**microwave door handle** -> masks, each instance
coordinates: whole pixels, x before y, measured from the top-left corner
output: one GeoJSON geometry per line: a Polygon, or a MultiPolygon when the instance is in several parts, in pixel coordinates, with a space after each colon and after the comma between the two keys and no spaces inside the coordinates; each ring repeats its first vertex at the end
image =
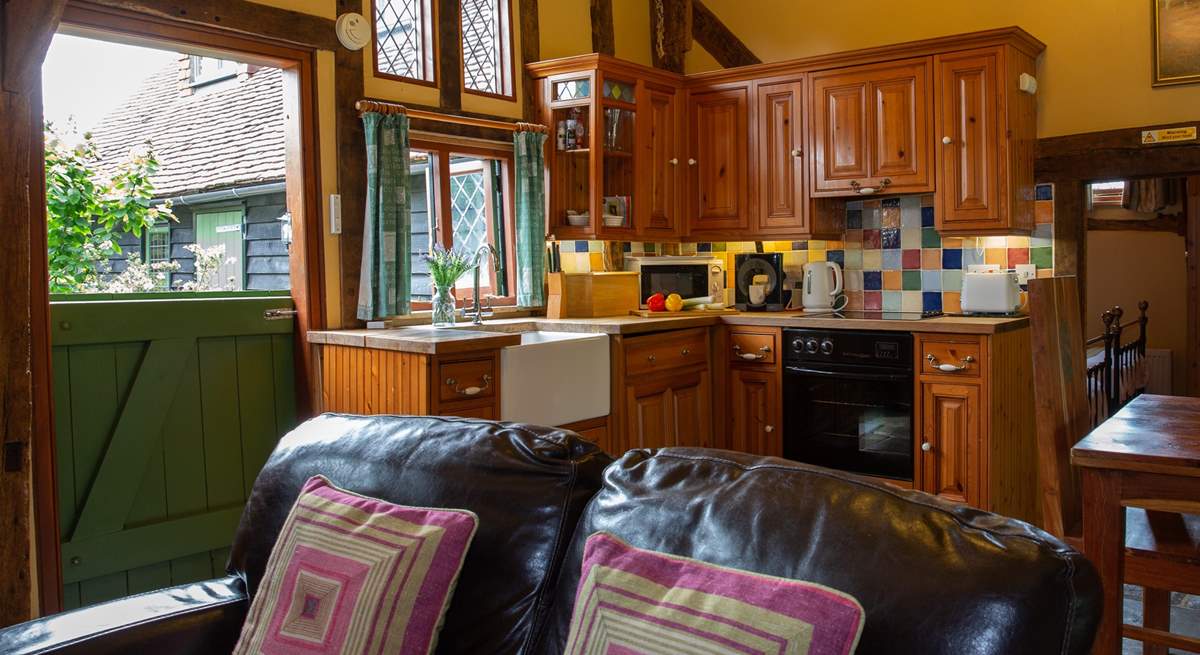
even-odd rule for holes
{"type": "Polygon", "coordinates": [[[911,373],[899,374],[850,372],[842,371],[833,371],[793,366],[787,366],[786,371],[793,374],[812,375],[827,377],[838,377],[850,380],[890,382],[907,381],[912,379],[911,373]]]}

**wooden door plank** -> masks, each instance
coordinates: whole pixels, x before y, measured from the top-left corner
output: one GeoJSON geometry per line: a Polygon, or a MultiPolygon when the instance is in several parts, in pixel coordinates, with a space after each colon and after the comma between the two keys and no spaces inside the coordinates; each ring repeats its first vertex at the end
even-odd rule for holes
{"type": "Polygon", "coordinates": [[[52,351],[52,364],[54,387],[53,394],[55,409],[54,415],[56,448],[56,480],[59,505],[59,529],[61,534],[69,534],[76,518],[78,507],[76,501],[74,463],[75,465],[74,440],[71,419],[71,373],[69,348],[57,347],[52,351]]]}
{"type": "MultiPolygon", "coordinates": [[[[153,521],[161,520],[166,517],[166,507],[163,453],[161,443],[163,431],[160,426],[158,447],[147,447],[144,470],[139,477],[141,481],[133,498],[123,525],[138,525],[153,521]]],[[[122,392],[122,403],[128,408],[128,401],[143,361],[143,355],[150,351],[146,344],[136,342],[119,344],[114,347],[118,390],[122,392]]],[[[155,562],[127,571],[127,594],[134,594],[161,588],[170,585],[170,568],[168,562],[155,562]]],[[[133,474],[135,470],[131,466],[127,473],[133,474]]],[[[170,372],[174,376],[178,375],[178,370],[170,372]]]]}
{"type": "MultiPolygon", "coordinates": [[[[227,508],[167,521],[153,523],[115,533],[76,540],[63,544],[63,557],[70,561],[77,559],[80,563],[65,572],[64,580],[69,583],[83,579],[86,585],[92,585],[93,597],[101,592],[102,588],[125,587],[125,571],[162,559],[170,559],[224,548],[237,527],[244,506],[240,503],[227,508]],[[108,578],[120,576],[120,585],[108,578]]],[[[85,598],[84,603],[96,601],[85,598]]]]}
{"type": "Polygon", "coordinates": [[[242,477],[232,473],[242,471],[241,439],[237,389],[238,384],[235,340],[231,337],[200,339],[198,346],[200,373],[201,405],[204,440],[205,466],[209,510],[241,503],[246,496],[242,477]]]}
{"type": "Polygon", "coordinates": [[[272,335],[272,366],[275,394],[275,419],[277,435],[281,436],[292,430],[297,425],[296,382],[294,347],[294,339],[292,335],[272,335]]]}
{"type": "MultiPolygon", "coordinates": [[[[196,514],[207,509],[204,440],[200,402],[201,392],[197,357],[190,357],[180,373],[180,383],[164,424],[164,465],[168,516],[172,518],[196,514]]],[[[171,585],[206,579],[212,576],[210,561],[206,552],[170,559],[171,585]]]]}
{"type": "Polygon", "coordinates": [[[270,336],[238,336],[236,340],[239,420],[242,438],[242,473],[244,489],[249,490],[279,437],[275,422],[275,403],[272,344],[270,336]]]}
{"type": "Polygon", "coordinates": [[[115,428],[72,535],[71,540],[119,531],[123,526],[140,484],[138,473],[145,470],[146,462],[153,453],[160,452],[163,421],[179,383],[178,371],[193,351],[193,338],[178,338],[153,341],[149,346],[115,428]]]}
{"type": "Polygon", "coordinates": [[[138,340],[142,341],[173,338],[186,335],[198,338],[207,337],[262,334],[292,334],[293,326],[291,321],[266,321],[262,313],[268,309],[292,309],[294,304],[290,297],[272,296],[264,297],[222,299],[217,303],[211,298],[88,302],[84,301],[56,303],[53,308],[52,341],[55,346],[90,344],[108,344],[138,340]]]}
{"type": "MultiPolygon", "coordinates": [[[[90,345],[70,348],[70,368],[71,426],[74,442],[75,505],[81,510],[101,460],[104,448],[118,414],[118,406],[115,376],[115,362],[111,345],[90,345]]],[[[77,515],[72,517],[72,530],[78,519],[77,515]]],[[[72,533],[69,529],[62,537],[67,538],[72,533]]]]}

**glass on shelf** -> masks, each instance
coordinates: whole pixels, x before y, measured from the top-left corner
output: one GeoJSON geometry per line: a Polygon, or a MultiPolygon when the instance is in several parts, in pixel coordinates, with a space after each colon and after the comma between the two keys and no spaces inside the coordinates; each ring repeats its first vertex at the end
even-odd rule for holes
{"type": "Polygon", "coordinates": [[[633,157],[636,115],[633,110],[612,106],[603,108],[603,171],[602,226],[608,228],[632,228],[633,194],[635,183],[635,169],[633,157]]]}

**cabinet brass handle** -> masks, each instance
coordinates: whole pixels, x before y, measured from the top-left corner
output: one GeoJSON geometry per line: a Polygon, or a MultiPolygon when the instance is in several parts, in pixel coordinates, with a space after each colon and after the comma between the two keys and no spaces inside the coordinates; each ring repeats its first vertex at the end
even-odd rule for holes
{"type": "Polygon", "coordinates": [[[454,378],[446,378],[445,385],[452,387],[455,393],[465,396],[475,396],[490,388],[491,376],[486,373],[479,378],[483,386],[472,386],[461,388],[458,385],[458,381],[454,378]]]}
{"type": "Polygon", "coordinates": [[[932,444],[928,442],[925,442],[921,444],[921,450],[924,452],[931,452],[932,450],[932,444]]]}
{"type": "Polygon", "coordinates": [[[672,165],[677,165],[679,161],[678,158],[672,158],[668,160],[668,163],[672,165]]]}
{"type": "Polygon", "coordinates": [[[946,145],[949,145],[953,143],[953,139],[949,136],[944,136],[942,139],[942,143],[946,145]]]}
{"type": "Polygon", "coordinates": [[[772,425],[767,425],[763,428],[766,433],[770,433],[774,431],[774,426],[772,425]]]}
{"type": "Polygon", "coordinates": [[[690,349],[684,347],[681,351],[681,356],[688,356],[690,353],[690,349]]]}
{"type": "Polygon", "coordinates": [[[697,160],[693,158],[689,158],[688,160],[688,164],[693,166],[697,164],[697,160]]]}
{"type": "Polygon", "coordinates": [[[794,157],[801,157],[802,155],[802,150],[798,148],[796,149],[791,150],[791,155],[794,157]]]}
{"type": "Polygon", "coordinates": [[[656,361],[656,355],[652,354],[647,356],[647,361],[651,362],[652,363],[656,361]]]}
{"type": "Polygon", "coordinates": [[[963,357],[961,361],[961,365],[945,364],[939,363],[935,355],[931,353],[925,357],[931,366],[943,372],[949,373],[962,371],[967,369],[969,365],[975,361],[974,357],[970,355],[963,357]]]}
{"type": "Polygon", "coordinates": [[[742,353],[740,345],[734,343],[733,350],[741,359],[749,361],[765,359],[767,352],[768,354],[771,350],[770,346],[765,345],[759,348],[759,353],[742,353]]]}
{"type": "Polygon", "coordinates": [[[869,186],[863,186],[856,180],[851,181],[850,185],[853,191],[861,195],[870,195],[884,191],[892,182],[890,178],[885,178],[878,183],[878,185],[873,187],[869,186]]]}

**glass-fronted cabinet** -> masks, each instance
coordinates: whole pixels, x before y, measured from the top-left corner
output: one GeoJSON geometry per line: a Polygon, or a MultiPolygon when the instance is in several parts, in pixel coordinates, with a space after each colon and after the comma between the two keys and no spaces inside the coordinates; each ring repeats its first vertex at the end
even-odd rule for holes
{"type": "Polygon", "coordinates": [[[540,63],[529,67],[539,82],[542,118],[550,130],[547,149],[547,165],[550,171],[548,233],[559,239],[599,239],[632,240],[639,236],[651,207],[649,199],[652,186],[646,181],[654,168],[647,155],[652,150],[647,141],[653,138],[643,120],[650,99],[646,81],[653,78],[658,85],[675,78],[597,54],[560,60],[539,70],[540,63]]]}

